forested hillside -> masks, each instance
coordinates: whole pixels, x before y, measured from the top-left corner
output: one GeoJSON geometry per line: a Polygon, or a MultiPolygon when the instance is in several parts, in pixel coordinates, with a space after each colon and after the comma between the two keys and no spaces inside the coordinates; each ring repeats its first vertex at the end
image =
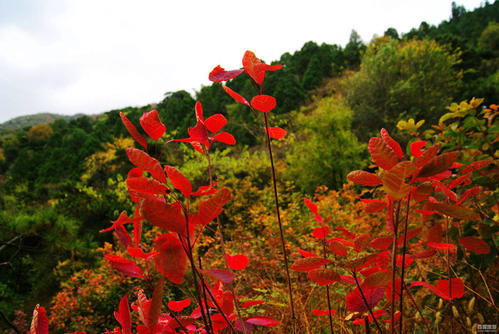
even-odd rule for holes
{"type": "MultiPolygon", "coordinates": [[[[141,148],[124,125],[122,113],[146,139],[149,153],[165,164],[175,166],[192,183],[192,191],[216,181],[217,187],[230,189],[233,198],[225,205],[222,215],[226,246],[232,254],[244,252],[250,260],[248,270],[253,273],[239,282],[235,289],[249,299],[265,300],[265,308],[257,311],[254,304],[243,311],[277,319],[285,326],[292,326],[287,306],[289,299],[279,253],[278,230],[274,227],[274,199],[271,170],[262,120],[227,93],[221,82],[215,82],[192,95],[185,91],[168,92],[157,104],[112,110],[96,117],[59,118],[46,114],[11,122],[0,131],[0,327],[7,334],[15,327],[27,331],[35,304],[45,305],[50,321],[51,334],[85,330],[89,333],[99,333],[120,325],[112,316],[126,292],[132,301],[140,288],[150,297],[159,276],[152,273],[145,282],[121,275],[103,259],[103,254],[127,254],[123,235],[118,232],[98,233],[118,220],[123,211],[134,217],[134,204],[129,193],[130,147],[141,148]],[[192,148],[195,144],[170,140],[194,137],[188,130],[200,122],[195,110],[197,100],[201,103],[205,121],[214,114],[222,114],[228,121],[222,130],[235,137],[236,145],[226,145],[227,139],[213,142],[211,147],[210,176],[205,171],[209,163],[192,148]],[[140,127],[143,114],[155,109],[167,132],[156,141],[140,127]]],[[[474,302],[483,320],[474,318],[471,311],[452,320],[453,307],[464,313],[473,296],[442,311],[461,331],[475,324],[497,323],[497,270],[496,247],[497,225],[498,139],[497,106],[499,94],[499,2],[495,1],[469,12],[454,4],[449,19],[434,27],[424,22],[405,34],[388,27],[383,34],[365,44],[354,30],[347,45],[306,42],[300,50],[284,54],[268,65],[282,65],[282,69],[265,72],[264,93],[275,98],[277,105],[268,115],[272,126],[285,129],[286,135],[273,134],[272,144],[280,203],[290,256],[294,260],[315,241],[313,217],[324,216],[324,221],[334,227],[342,226],[357,235],[376,234],[384,223],[384,217],[373,227],[375,211],[364,212],[364,203],[385,198],[380,193],[363,190],[349,173],[354,170],[375,171],[380,164],[372,158],[370,137],[377,137],[382,127],[399,143],[403,152],[420,153],[424,141],[438,143],[442,151],[462,150],[463,154],[455,162],[465,164],[479,160],[492,160],[479,175],[468,176],[473,185],[481,186],[483,203],[474,203],[482,218],[478,229],[490,251],[464,258],[460,247],[454,267],[470,262],[465,272],[470,290],[477,290],[474,302]],[[310,216],[304,197],[318,203],[319,211],[310,216]],[[358,202],[358,192],[366,200],[358,202]]],[[[327,309],[316,284],[311,290],[305,278],[294,273],[301,333],[328,332],[326,317],[307,316],[310,310],[327,309]]],[[[197,247],[211,267],[223,265],[215,230],[210,230],[197,247]]],[[[262,93],[255,90],[255,82],[240,74],[226,83],[227,87],[251,101],[262,93]]],[[[425,332],[418,317],[425,317],[432,329],[439,328],[436,314],[424,308],[420,313],[406,316],[415,333],[425,332]]],[[[193,294],[186,287],[165,284],[164,298],[179,300],[193,294]]],[[[476,232],[470,223],[452,227],[452,238],[476,232]]],[[[152,243],[158,232],[157,226],[143,224],[142,237],[152,243]]],[[[337,285],[331,298],[337,302],[353,286],[337,285]]],[[[334,325],[346,333],[360,332],[359,326],[349,325],[334,325]]],[[[352,313],[352,309],[338,306],[338,318],[344,319],[352,313]]],[[[414,293],[414,299],[427,301],[435,296],[414,293]]],[[[453,161],[438,173],[458,168],[453,161]]],[[[429,273],[432,279],[444,279],[443,274],[429,273]]],[[[424,263],[417,270],[424,270],[432,264],[424,263]]],[[[367,248],[355,245],[356,253],[367,248]]],[[[429,181],[444,184],[444,178],[429,181]]],[[[434,248],[443,254],[446,248],[434,248]]],[[[359,314],[369,310],[359,307],[359,314]]],[[[440,244],[450,241],[432,240],[440,244]]]]}

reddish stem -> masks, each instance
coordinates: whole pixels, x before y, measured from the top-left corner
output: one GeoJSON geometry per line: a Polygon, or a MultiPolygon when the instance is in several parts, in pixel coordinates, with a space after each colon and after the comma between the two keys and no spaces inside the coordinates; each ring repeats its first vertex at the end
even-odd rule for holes
{"type": "Polygon", "coordinates": [[[402,257],[401,278],[400,301],[399,308],[401,315],[400,313],[400,318],[399,333],[402,334],[403,321],[403,299],[404,283],[405,261],[406,249],[407,239],[407,235],[408,221],[410,205],[410,193],[407,200],[406,217],[405,216],[404,232],[404,237],[403,246],[402,257]]]}
{"type": "Polygon", "coordinates": [[[392,246],[392,257],[391,261],[392,269],[392,283],[391,298],[390,321],[390,334],[393,333],[395,322],[394,316],[395,312],[395,302],[394,304],[396,286],[395,281],[396,283],[396,260],[397,238],[398,224],[400,205],[400,201],[398,201],[396,216],[395,221],[393,218],[393,214],[394,214],[393,210],[389,213],[392,217],[392,221],[394,221],[393,226],[394,224],[394,232],[392,246]]]}
{"type": "MultiPolygon", "coordinates": [[[[358,281],[357,275],[355,270],[353,270],[352,273],[356,283],[357,287],[358,288],[364,303],[374,322],[379,332],[382,334],[384,333],[379,324],[376,318],[375,318],[371,308],[368,303],[366,298],[362,290],[358,281]]],[[[368,326],[368,323],[365,325],[368,326]]]]}
{"type": "MultiPolygon", "coordinates": [[[[326,291],[328,310],[329,319],[330,329],[330,333],[332,334],[334,333],[333,328],[333,324],[331,307],[330,294],[329,285],[326,285],[326,291]]],[[[324,259],[327,259],[326,238],[326,236],[324,232],[323,235],[323,251],[324,259]]],[[[325,264],[324,267],[327,268],[327,264],[325,264]]]]}

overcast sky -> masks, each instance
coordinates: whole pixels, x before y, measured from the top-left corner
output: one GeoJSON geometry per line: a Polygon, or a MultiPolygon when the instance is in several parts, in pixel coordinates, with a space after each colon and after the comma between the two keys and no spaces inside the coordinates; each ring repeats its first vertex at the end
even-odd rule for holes
{"type": "MultiPolygon", "coordinates": [[[[392,0],[311,0],[303,1],[285,0],[248,1],[226,0],[220,1],[116,0],[0,0],[0,122],[22,115],[44,112],[67,114],[83,113],[92,114],[131,105],[138,106],[160,101],[165,92],[183,89],[192,92],[209,83],[207,77],[212,68],[219,64],[227,69],[239,68],[244,50],[252,50],[260,58],[268,62],[278,59],[283,52],[295,52],[307,41],[345,45],[353,28],[366,43],[376,34],[380,35],[391,26],[403,34],[424,21],[435,25],[450,17],[452,0],[422,0],[414,1],[392,0]]],[[[481,0],[456,0],[469,11],[481,5],[481,0]]]]}

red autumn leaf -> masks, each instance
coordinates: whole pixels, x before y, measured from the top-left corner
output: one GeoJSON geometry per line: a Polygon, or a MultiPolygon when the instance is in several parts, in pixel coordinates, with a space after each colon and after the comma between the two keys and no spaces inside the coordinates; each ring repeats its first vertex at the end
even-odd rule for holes
{"type": "Polygon", "coordinates": [[[354,243],[354,249],[356,252],[360,252],[366,249],[369,243],[370,237],[368,234],[366,234],[356,237],[353,241],[354,243]]]}
{"type": "Polygon", "coordinates": [[[210,132],[215,133],[219,131],[226,125],[227,121],[227,119],[221,114],[214,114],[206,119],[204,122],[205,125],[210,132]]]}
{"type": "MultiPolygon", "coordinates": [[[[286,136],[287,132],[283,129],[279,127],[269,127],[268,130],[270,138],[276,139],[280,139],[286,136]]],[[[267,133],[267,129],[265,129],[266,131],[267,133]]]]}
{"type": "Polygon", "coordinates": [[[333,240],[328,243],[328,245],[330,250],[335,254],[342,257],[346,257],[347,253],[347,249],[343,244],[338,241],[334,240],[333,240]]]}
{"type": "Polygon", "coordinates": [[[252,324],[252,325],[268,327],[276,326],[280,324],[280,321],[271,318],[265,317],[252,317],[246,319],[246,322],[252,324]]]}
{"type": "Polygon", "coordinates": [[[127,148],[126,153],[131,163],[137,167],[143,170],[148,172],[158,181],[163,183],[167,183],[166,177],[160,164],[157,160],[151,157],[146,153],[140,150],[133,148],[127,148]]]}
{"type": "Polygon", "coordinates": [[[378,254],[371,254],[369,255],[364,256],[345,262],[345,266],[353,270],[359,271],[363,268],[370,266],[376,263],[378,256],[378,254]]]}
{"type": "Polygon", "coordinates": [[[248,101],[243,97],[228,87],[224,85],[222,85],[222,87],[227,94],[232,97],[236,101],[246,105],[249,107],[250,105],[248,101]]]}
{"type": "Polygon", "coordinates": [[[435,189],[436,192],[440,192],[444,194],[447,198],[455,202],[457,202],[458,199],[456,194],[452,191],[445,185],[442,183],[438,181],[434,183],[435,189]]]}
{"type": "Polygon", "coordinates": [[[417,168],[421,168],[423,167],[429,162],[433,159],[440,149],[441,145],[442,144],[435,144],[430,147],[424,151],[423,152],[416,160],[414,163],[417,168]]]}
{"type": "Polygon", "coordinates": [[[394,222],[394,200],[387,195],[386,197],[387,199],[386,219],[386,224],[387,228],[390,232],[395,233],[394,222]]]}
{"type": "Polygon", "coordinates": [[[441,243],[442,241],[442,225],[438,223],[436,223],[430,228],[428,232],[426,241],[427,243],[430,242],[441,243]]]}
{"type": "Polygon", "coordinates": [[[347,179],[357,184],[364,186],[374,186],[382,184],[382,182],[380,178],[376,175],[375,174],[360,170],[356,170],[351,172],[347,175],[347,179]]]}
{"type": "Polygon", "coordinates": [[[141,215],[152,224],[165,230],[175,232],[181,234],[185,232],[186,223],[185,218],[179,206],[178,205],[165,203],[164,200],[153,196],[146,196],[141,204],[141,215]]]}
{"type": "Polygon", "coordinates": [[[386,207],[386,202],[384,201],[373,199],[360,199],[364,204],[365,202],[365,211],[368,213],[373,213],[381,211],[386,207]]]}
{"type": "Polygon", "coordinates": [[[112,225],[108,228],[99,231],[99,233],[100,233],[109,232],[107,231],[115,230],[118,226],[123,225],[127,223],[130,223],[131,221],[128,217],[126,211],[123,211],[120,215],[116,221],[112,221],[112,225]]]}
{"type": "Polygon", "coordinates": [[[148,178],[143,176],[137,177],[127,178],[126,183],[128,187],[129,192],[134,193],[160,194],[167,194],[168,192],[166,186],[154,179],[148,178]]]}
{"type": "Polygon", "coordinates": [[[406,183],[405,182],[405,178],[411,174],[412,168],[410,163],[405,161],[397,164],[398,167],[393,168],[393,171],[385,171],[382,176],[383,187],[387,194],[394,200],[399,200],[405,197],[412,190],[412,186],[406,183]]]}
{"type": "Polygon", "coordinates": [[[439,250],[444,250],[455,251],[457,248],[454,244],[437,242],[427,242],[428,247],[439,250]]]}
{"type": "Polygon", "coordinates": [[[45,309],[38,304],[35,307],[33,312],[33,316],[30,328],[30,334],[48,334],[48,318],[47,318],[45,309]]]}
{"type": "Polygon", "coordinates": [[[198,216],[200,222],[204,225],[208,224],[222,212],[222,207],[231,199],[231,195],[230,190],[226,188],[223,188],[219,190],[209,198],[204,200],[199,204],[198,211],[199,211],[198,216]]]}
{"type": "Polygon", "coordinates": [[[479,238],[471,236],[468,236],[460,238],[458,240],[461,245],[468,250],[477,254],[489,254],[491,249],[489,245],[483,240],[479,238]]]}
{"type": "Polygon", "coordinates": [[[299,252],[302,256],[306,258],[309,257],[317,257],[317,255],[313,253],[300,249],[298,249],[299,252]]]}
{"type": "Polygon", "coordinates": [[[461,204],[467,199],[471,197],[476,195],[482,191],[482,189],[480,186],[476,186],[465,191],[461,198],[456,204],[456,205],[460,205],[461,204]]]}
{"type": "Polygon", "coordinates": [[[480,219],[479,215],[470,209],[462,207],[455,205],[450,205],[442,203],[434,203],[428,202],[427,206],[429,210],[434,210],[441,214],[442,214],[458,219],[470,220],[473,219],[480,219]]]}
{"type": "Polygon", "coordinates": [[[117,225],[114,231],[120,242],[125,248],[130,247],[133,245],[131,238],[128,232],[124,227],[123,225],[117,225]]]}
{"type": "MultiPolygon", "coordinates": [[[[423,228],[414,228],[407,231],[407,234],[405,238],[407,242],[413,238],[419,235],[422,229],[423,228]]],[[[403,244],[404,240],[404,235],[402,232],[397,240],[397,246],[403,244]]]]}
{"type": "Polygon", "coordinates": [[[367,306],[362,297],[360,292],[358,288],[356,288],[346,296],[346,303],[347,309],[351,312],[365,312],[372,308],[383,298],[385,290],[384,288],[370,288],[362,284],[361,288],[367,302],[367,306]]]}
{"type": "Polygon", "coordinates": [[[366,277],[372,274],[381,270],[383,269],[377,266],[373,266],[375,267],[371,267],[364,269],[361,270],[360,273],[361,274],[365,277],[366,277]]]}
{"type": "Polygon", "coordinates": [[[251,106],[255,109],[262,112],[268,112],[275,108],[276,104],[276,101],[274,97],[267,95],[256,95],[251,101],[251,106]]]}
{"type": "Polygon", "coordinates": [[[323,310],[313,309],[312,311],[315,315],[319,316],[330,315],[328,314],[334,315],[337,311],[333,309],[327,310],[323,310]]]}
{"type": "Polygon", "coordinates": [[[202,272],[220,281],[227,284],[233,281],[235,277],[235,275],[231,272],[225,270],[217,269],[206,269],[208,270],[203,270],[202,272]]]}
{"type": "Polygon", "coordinates": [[[427,145],[427,141],[421,140],[420,141],[416,141],[410,144],[410,147],[411,155],[415,157],[416,158],[420,157],[423,153],[422,148],[427,145]]]}
{"type": "Polygon", "coordinates": [[[224,69],[219,65],[218,64],[209,74],[209,80],[213,82],[220,82],[229,80],[234,78],[241,74],[245,70],[241,69],[227,71],[224,69]]]}
{"type": "Polygon", "coordinates": [[[261,85],[264,80],[266,70],[267,71],[274,71],[282,69],[282,65],[270,65],[262,63],[255,55],[252,51],[246,51],[243,57],[242,63],[245,71],[257,84],[261,85]]]}
{"type": "Polygon", "coordinates": [[[168,308],[173,311],[176,312],[180,312],[191,304],[191,299],[187,298],[179,301],[176,301],[172,300],[168,302],[168,308]]]}
{"type": "Polygon", "coordinates": [[[412,255],[412,258],[415,259],[419,259],[428,258],[436,254],[436,250],[435,249],[431,249],[429,250],[423,251],[419,253],[415,254],[412,255]]]}
{"type": "Polygon", "coordinates": [[[143,278],[143,272],[141,268],[133,262],[129,260],[119,256],[111,254],[103,255],[113,268],[128,276],[138,278],[143,278]]]}
{"type": "Polygon", "coordinates": [[[245,255],[240,254],[234,255],[226,254],[226,257],[228,265],[232,270],[244,270],[248,264],[249,260],[248,259],[245,255]]]}
{"type": "Polygon", "coordinates": [[[459,156],[460,153],[457,150],[452,152],[447,152],[442,154],[435,157],[423,167],[420,171],[417,176],[420,177],[429,177],[446,171],[455,161],[459,156]]]}
{"type": "Polygon", "coordinates": [[[381,250],[386,250],[392,243],[392,237],[380,237],[373,239],[369,244],[370,247],[381,250]]]}
{"type": "Polygon", "coordinates": [[[133,221],[134,226],[133,230],[134,244],[137,248],[140,243],[140,241],[142,233],[142,221],[143,217],[140,216],[140,206],[138,205],[137,204],[133,221]]]}
{"type": "Polygon", "coordinates": [[[317,283],[320,286],[324,286],[341,280],[341,279],[338,273],[332,269],[328,268],[318,268],[310,271],[309,270],[307,275],[310,280],[317,283]]]}
{"type": "Polygon", "coordinates": [[[324,220],[323,219],[322,217],[318,215],[318,210],[317,205],[307,198],[305,198],[304,201],[305,204],[309,209],[315,216],[315,220],[320,223],[324,220]]]}
{"type": "Polygon", "coordinates": [[[122,328],[122,334],[131,334],[131,318],[127,295],[124,295],[120,301],[119,308],[119,312],[114,312],[114,314],[116,319],[120,324],[122,328]]]}
{"type": "Polygon", "coordinates": [[[139,120],[141,125],[144,130],[150,137],[156,141],[165,133],[166,129],[165,125],[160,121],[157,110],[151,110],[153,111],[143,113],[139,120]]]}
{"type": "Polygon", "coordinates": [[[226,132],[222,132],[218,134],[211,138],[211,140],[221,142],[225,144],[231,145],[235,145],[236,143],[236,141],[234,137],[230,134],[226,132]]]}
{"type": "Polygon", "coordinates": [[[424,182],[420,184],[414,189],[414,190],[412,194],[414,199],[419,202],[429,199],[427,198],[432,194],[433,190],[433,186],[431,182],[424,182]]]}
{"type": "Polygon", "coordinates": [[[146,324],[151,330],[155,328],[156,324],[158,323],[158,319],[161,313],[162,302],[164,285],[165,280],[163,275],[156,284],[154,289],[152,298],[150,302],[148,311],[147,312],[147,320],[146,324]]]}
{"type": "Polygon", "coordinates": [[[468,178],[471,176],[471,172],[460,176],[453,180],[448,184],[448,188],[451,189],[452,189],[464,183],[465,184],[470,184],[471,182],[472,181],[468,178]]]}
{"type": "Polygon", "coordinates": [[[404,256],[400,255],[397,255],[396,260],[396,265],[400,267],[402,267],[402,262],[404,262],[404,267],[408,267],[409,266],[413,263],[413,259],[411,254],[405,254],[404,256]]]}
{"type": "Polygon", "coordinates": [[[265,301],[261,300],[255,300],[253,301],[248,301],[244,302],[241,306],[241,308],[248,308],[253,306],[258,305],[265,303],[265,301]]]}
{"type": "Polygon", "coordinates": [[[376,257],[376,263],[379,268],[382,269],[388,268],[389,265],[391,265],[390,259],[391,255],[391,252],[389,251],[381,251],[376,257]]]}
{"type": "Polygon", "coordinates": [[[352,239],[356,237],[356,235],[344,228],[340,228],[342,227],[338,228],[339,232],[340,230],[344,236],[348,239],[352,239]]]}
{"type": "Polygon", "coordinates": [[[464,284],[460,278],[452,278],[450,281],[452,296],[449,295],[449,280],[441,280],[437,282],[436,286],[432,286],[431,284],[424,282],[417,282],[419,281],[413,282],[410,286],[410,288],[417,286],[423,286],[428,288],[435,294],[443,299],[447,300],[451,300],[457,298],[461,298],[464,294],[464,284]]]}
{"type": "Polygon", "coordinates": [[[464,174],[481,169],[482,169],[490,165],[495,160],[489,160],[481,160],[473,162],[468,165],[461,170],[460,173],[464,174]]]}
{"type": "Polygon", "coordinates": [[[403,159],[403,152],[398,142],[393,139],[388,133],[387,129],[382,128],[380,132],[382,138],[385,142],[395,153],[399,159],[403,159]]]}
{"type": "Polygon", "coordinates": [[[147,150],[147,141],[143,137],[138,131],[136,128],[128,119],[122,112],[120,112],[120,116],[123,123],[130,134],[142,147],[147,150]]]}
{"type": "Polygon", "coordinates": [[[322,239],[326,237],[328,235],[329,231],[329,227],[327,226],[323,226],[321,227],[315,228],[313,231],[313,236],[318,239],[322,239]]]}
{"type": "Polygon", "coordinates": [[[176,235],[172,233],[164,234],[158,237],[154,240],[155,250],[160,253],[154,259],[155,266],[167,279],[173,283],[178,284],[182,282],[187,265],[187,257],[180,241],[176,235]]]}
{"type": "Polygon", "coordinates": [[[168,178],[171,182],[173,186],[181,192],[184,196],[188,198],[191,196],[192,190],[191,184],[189,181],[179,170],[172,166],[165,165],[164,168],[166,172],[168,178]]]}
{"type": "Polygon", "coordinates": [[[217,189],[213,187],[217,184],[216,182],[211,185],[207,186],[200,186],[197,191],[192,193],[191,195],[194,196],[208,196],[214,194],[217,190],[217,189]]]}
{"type": "Polygon", "coordinates": [[[388,171],[389,170],[396,165],[398,161],[397,156],[393,150],[388,146],[382,138],[377,137],[373,137],[369,140],[368,149],[372,159],[375,164],[380,167],[388,171]]]}
{"type": "MultiPolygon", "coordinates": [[[[363,318],[358,318],[352,321],[352,324],[359,325],[365,325],[366,319],[365,315],[363,318]]],[[[374,318],[376,319],[386,314],[387,312],[384,310],[376,310],[374,311],[373,312],[374,318]]],[[[369,315],[368,313],[367,321],[368,319],[368,322],[372,322],[374,320],[370,313],[369,315]]]]}
{"type": "Polygon", "coordinates": [[[128,253],[133,257],[137,258],[148,259],[153,257],[159,254],[158,252],[152,252],[146,253],[140,248],[138,248],[128,247],[127,250],[128,253]]]}
{"type": "MultiPolygon", "coordinates": [[[[397,278],[395,280],[395,286],[394,297],[394,301],[398,300],[401,294],[401,279],[397,278]]],[[[391,298],[392,290],[392,282],[389,282],[389,283],[386,289],[386,296],[389,301],[391,301],[392,297],[391,298]]]]}
{"type": "Polygon", "coordinates": [[[322,266],[331,262],[331,261],[328,260],[323,258],[315,257],[306,257],[308,258],[304,258],[296,260],[290,268],[298,272],[307,272],[318,268],[322,266]]]}

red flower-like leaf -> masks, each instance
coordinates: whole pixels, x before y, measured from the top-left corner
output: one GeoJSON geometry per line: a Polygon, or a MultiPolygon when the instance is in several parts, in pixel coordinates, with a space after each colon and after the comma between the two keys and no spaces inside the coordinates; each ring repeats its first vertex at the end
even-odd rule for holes
{"type": "Polygon", "coordinates": [[[468,165],[461,170],[460,173],[466,174],[467,173],[481,169],[482,169],[490,165],[494,161],[489,159],[490,160],[481,160],[473,162],[468,165]]]}
{"type": "Polygon", "coordinates": [[[131,334],[131,318],[130,309],[129,307],[127,295],[124,295],[120,301],[119,308],[119,313],[115,314],[116,319],[120,324],[122,328],[122,334],[131,334]]]}
{"type": "Polygon", "coordinates": [[[226,254],[226,257],[228,265],[232,270],[244,270],[248,264],[249,261],[248,258],[244,255],[239,254],[235,255],[226,254]]]}
{"type": "Polygon", "coordinates": [[[415,157],[416,158],[420,157],[423,153],[424,152],[422,149],[427,143],[427,141],[421,140],[420,141],[416,141],[412,143],[411,143],[410,147],[411,155],[415,157]]]}
{"type": "Polygon", "coordinates": [[[153,111],[143,113],[140,119],[140,123],[145,132],[153,139],[156,141],[165,133],[166,129],[165,125],[160,121],[157,110],[151,110],[153,111]]]}
{"type": "MultiPolygon", "coordinates": [[[[268,131],[270,138],[276,139],[280,139],[286,136],[287,132],[283,129],[279,127],[270,127],[268,130],[268,131]]],[[[266,131],[267,133],[267,128],[266,131]]]]}
{"type": "Polygon", "coordinates": [[[173,186],[181,192],[184,196],[188,198],[191,196],[192,190],[191,184],[189,181],[179,170],[172,166],[165,165],[164,168],[166,172],[168,178],[171,182],[173,186]]]}
{"type": "Polygon", "coordinates": [[[308,258],[304,258],[296,260],[290,268],[298,272],[307,272],[318,268],[322,266],[331,262],[331,261],[327,260],[327,259],[315,257],[306,257],[308,258]]]}
{"type": "Polygon", "coordinates": [[[282,69],[282,65],[268,65],[263,63],[256,57],[254,53],[250,51],[246,51],[243,57],[242,63],[245,71],[257,84],[261,85],[264,80],[266,70],[267,71],[274,71],[282,69]]]}
{"type": "Polygon", "coordinates": [[[149,178],[142,176],[136,177],[127,178],[126,183],[128,187],[129,193],[133,193],[137,196],[141,196],[135,193],[159,194],[167,194],[167,189],[165,185],[154,179],[149,178]]]}
{"type": "Polygon", "coordinates": [[[465,248],[468,250],[477,254],[489,254],[491,249],[489,245],[484,241],[483,240],[476,237],[470,236],[466,236],[468,237],[463,237],[458,239],[459,243],[465,248]]]}
{"type": "Polygon", "coordinates": [[[230,145],[235,145],[236,143],[236,141],[234,137],[230,134],[226,132],[222,132],[218,134],[211,138],[214,141],[222,142],[222,143],[230,145]]]}
{"type": "Polygon", "coordinates": [[[364,186],[374,186],[382,184],[382,182],[380,178],[376,175],[375,174],[360,170],[356,170],[351,172],[347,175],[347,179],[357,184],[364,186]]]}
{"type": "Polygon", "coordinates": [[[447,152],[435,157],[423,167],[420,171],[417,176],[420,177],[429,177],[446,171],[455,161],[459,156],[460,153],[457,150],[452,152],[447,152]]]}
{"type": "Polygon", "coordinates": [[[176,312],[180,312],[191,304],[191,299],[187,298],[179,301],[176,301],[172,300],[168,302],[168,308],[173,311],[176,312]]]}
{"type": "Polygon", "coordinates": [[[209,198],[202,201],[199,205],[198,212],[198,218],[201,224],[206,225],[219,215],[222,211],[222,207],[231,199],[231,195],[230,190],[226,188],[223,188],[219,190],[209,198]]]}
{"type": "Polygon", "coordinates": [[[441,144],[436,144],[432,146],[431,146],[425,150],[423,152],[416,160],[414,164],[417,168],[421,168],[433,159],[440,149],[441,144]]]}
{"type": "Polygon", "coordinates": [[[323,316],[331,314],[332,315],[333,315],[338,312],[337,311],[333,309],[327,310],[323,310],[313,309],[312,311],[315,315],[319,316],[323,316]]]}
{"type": "Polygon", "coordinates": [[[274,97],[267,95],[256,95],[251,101],[251,105],[253,108],[262,112],[268,112],[275,108],[276,104],[276,101],[274,97]]]}
{"type": "Polygon", "coordinates": [[[328,235],[329,231],[329,227],[327,226],[323,226],[321,227],[315,228],[313,231],[313,236],[318,239],[322,239],[326,237],[328,235]]]}
{"type": "Polygon", "coordinates": [[[222,282],[227,284],[232,282],[234,280],[235,276],[233,273],[225,270],[217,269],[208,269],[202,271],[203,273],[208,275],[222,282]]]}
{"type": "Polygon", "coordinates": [[[307,198],[305,198],[304,201],[305,204],[309,209],[315,216],[315,220],[320,223],[324,220],[323,219],[319,214],[318,216],[318,209],[317,205],[307,198]]]}
{"type": "Polygon", "coordinates": [[[328,244],[330,250],[335,254],[342,257],[346,257],[347,255],[347,248],[340,242],[336,240],[330,240],[328,244]]]}
{"type": "Polygon", "coordinates": [[[317,283],[320,286],[324,286],[341,280],[341,279],[338,273],[332,269],[328,268],[318,268],[310,271],[309,270],[307,275],[310,280],[317,283]]]}
{"type": "Polygon", "coordinates": [[[33,316],[30,328],[30,334],[48,334],[48,318],[47,318],[45,309],[38,304],[37,304],[33,312],[33,316]]]}
{"type": "Polygon", "coordinates": [[[373,213],[381,211],[386,207],[386,202],[384,201],[373,199],[361,199],[362,202],[365,203],[365,211],[368,213],[373,213]]]}
{"type": "Polygon", "coordinates": [[[388,146],[382,138],[376,137],[372,137],[369,141],[368,148],[372,159],[375,164],[381,168],[388,170],[395,166],[398,162],[397,156],[390,146],[388,146]]]}
{"type": "Polygon", "coordinates": [[[306,251],[301,249],[298,249],[299,253],[304,257],[306,258],[309,257],[317,257],[317,255],[311,252],[306,251]]]}
{"type": "Polygon", "coordinates": [[[438,281],[435,287],[428,283],[424,282],[413,282],[410,286],[410,288],[417,286],[423,286],[428,288],[434,293],[438,296],[446,300],[451,300],[457,298],[461,298],[464,294],[464,284],[460,278],[452,278],[450,281],[452,296],[449,295],[449,280],[442,280],[438,281]]]}
{"type": "Polygon", "coordinates": [[[164,172],[159,162],[155,159],[151,157],[143,151],[133,148],[127,148],[126,153],[131,163],[142,170],[149,172],[156,180],[163,183],[167,183],[166,177],[164,172]]]}
{"type": "Polygon", "coordinates": [[[361,287],[368,305],[364,301],[358,288],[356,288],[346,296],[346,305],[348,310],[352,312],[365,312],[372,308],[383,298],[385,290],[384,288],[370,288],[364,285],[361,287]]]}
{"type": "Polygon", "coordinates": [[[152,224],[166,230],[182,234],[185,232],[186,221],[180,207],[177,205],[165,203],[163,199],[152,196],[146,196],[141,204],[141,215],[152,224]]]}
{"type": "Polygon", "coordinates": [[[128,247],[127,250],[128,253],[133,257],[145,259],[148,259],[153,257],[159,254],[158,252],[152,252],[146,253],[140,248],[138,248],[128,247]]]}
{"type": "Polygon", "coordinates": [[[249,107],[250,105],[248,101],[243,97],[228,87],[224,85],[222,85],[222,87],[227,94],[232,97],[236,101],[246,105],[249,107]]]}
{"type": "Polygon", "coordinates": [[[241,69],[227,71],[219,65],[218,64],[209,74],[209,80],[213,82],[220,82],[229,80],[234,78],[241,74],[245,70],[241,69]]]}
{"type": "Polygon", "coordinates": [[[205,125],[210,132],[215,133],[219,131],[226,125],[227,121],[227,119],[221,114],[214,114],[206,119],[204,122],[205,125]]]}
{"type": "Polygon", "coordinates": [[[155,251],[160,252],[154,259],[155,267],[170,281],[176,284],[180,284],[183,280],[187,264],[187,257],[180,241],[176,235],[172,233],[164,234],[158,237],[154,240],[155,246],[155,251]]]}
{"type": "Polygon", "coordinates": [[[137,142],[147,150],[147,142],[144,137],[140,134],[136,128],[128,119],[122,112],[120,112],[120,116],[123,123],[130,134],[137,142]]]}
{"type": "Polygon", "coordinates": [[[403,159],[403,152],[398,142],[393,139],[388,133],[387,129],[382,128],[380,132],[382,138],[385,142],[395,153],[399,159],[403,159]]]}
{"type": "Polygon", "coordinates": [[[128,276],[138,278],[143,278],[143,273],[142,269],[133,262],[129,260],[116,255],[110,254],[106,254],[104,257],[110,264],[113,268],[128,276]]]}
{"type": "Polygon", "coordinates": [[[386,250],[391,245],[393,240],[392,237],[379,237],[374,239],[369,243],[369,245],[370,247],[381,250],[386,250]]]}
{"type": "Polygon", "coordinates": [[[252,324],[252,325],[268,327],[276,326],[280,324],[280,321],[271,318],[265,317],[252,317],[247,319],[246,318],[246,322],[252,324]]]}
{"type": "Polygon", "coordinates": [[[263,300],[253,300],[255,301],[250,301],[244,302],[241,306],[241,308],[248,308],[253,306],[258,305],[265,303],[265,301],[263,300]]]}
{"type": "Polygon", "coordinates": [[[457,205],[458,205],[462,204],[465,200],[482,192],[482,188],[480,186],[476,186],[465,191],[461,198],[456,204],[457,205]]]}
{"type": "Polygon", "coordinates": [[[360,252],[366,249],[369,243],[370,237],[368,234],[366,234],[356,237],[353,241],[354,243],[354,249],[356,252],[360,252]]]}

